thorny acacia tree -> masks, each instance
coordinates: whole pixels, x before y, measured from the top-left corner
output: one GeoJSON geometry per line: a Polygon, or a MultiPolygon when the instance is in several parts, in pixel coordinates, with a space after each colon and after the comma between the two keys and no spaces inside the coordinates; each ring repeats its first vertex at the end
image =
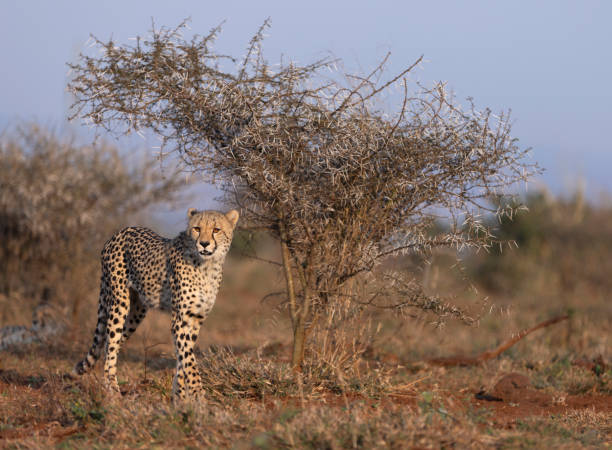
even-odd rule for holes
{"type": "MultiPolygon", "coordinates": [[[[350,297],[350,280],[369,275],[384,258],[412,251],[422,252],[438,246],[487,247],[495,238],[477,216],[488,196],[528,177],[536,169],[524,162],[525,153],[510,136],[509,116],[495,117],[488,111],[462,110],[440,83],[429,89],[418,86],[416,95],[410,95],[406,76],[421,60],[387,81],[381,81],[387,57],[368,75],[340,75],[334,70],[338,61],[324,60],[305,65],[285,63],[272,67],[265,61],[261,48],[266,22],[251,41],[246,56],[240,61],[212,50],[218,28],[188,41],[183,38],[184,24],[175,29],[154,29],[149,37],[130,46],[95,40],[101,51],[100,56],[83,56],[71,66],[74,75],[68,87],[75,97],[72,114],[107,130],[126,132],[148,129],[160,135],[165,149],[178,152],[188,167],[223,186],[227,202],[241,208],[248,226],[267,230],[280,241],[290,315],[294,329],[293,364],[297,369],[303,360],[307,332],[313,321],[334,303],[350,297]],[[382,110],[381,100],[393,87],[400,87],[404,99],[393,116],[382,110]],[[448,232],[433,236],[427,233],[440,211],[445,211],[453,224],[448,232]]],[[[397,307],[414,305],[420,291],[410,288],[412,295],[397,307]]]]}

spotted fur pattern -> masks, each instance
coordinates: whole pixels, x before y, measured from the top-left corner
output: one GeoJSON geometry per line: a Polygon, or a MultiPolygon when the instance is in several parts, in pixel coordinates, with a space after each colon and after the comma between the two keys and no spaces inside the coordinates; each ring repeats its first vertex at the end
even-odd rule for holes
{"type": "Polygon", "coordinates": [[[188,212],[189,228],[174,239],[163,238],[147,228],[133,227],[124,229],[113,236],[105,245],[101,254],[102,271],[97,324],[92,345],[86,357],[75,366],[74,372],[82,375],[92,368],[105,347],[104,381],[107,387],[115,391],[119,391],[116,373],[117,356],[121,344],[134,332],[145,316],[148,309],[157,308],[171,312],[172,322],[171,328],[177,359],[177,366],[173,384],[173,398],[180,399],[188,397],[199,398],[202,392],[202,383],[193,352],[202,322],[206,318],[213,306],[221,280],[223,263],[230,246],[238,216],[238,211],[231,211],[226,214],[215,211],[198,211],[191,208],[188,212]]]}

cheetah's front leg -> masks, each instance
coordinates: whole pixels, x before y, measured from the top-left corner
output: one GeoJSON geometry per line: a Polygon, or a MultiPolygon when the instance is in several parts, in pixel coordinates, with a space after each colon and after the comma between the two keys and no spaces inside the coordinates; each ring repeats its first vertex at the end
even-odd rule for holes
{"type": "Polygon", "coordinates": [[[201,376],[197,368],[195,356],[193,352],[200,328],[202,319],[196,317],[190,316],[184,312],[178,312],[174,311],[172,315],[172,332],[177,359],[177,369],[173,383],[173,397],[177,400],[185,399],[188,396],[195,400],[203,400],[203,388],[201,376]]]}
{"type": "Polygon", "coordinates": [[[178,403],[184,400],[188,397],[184,379],[184,374],[182,368],[180,364],[177,359],[176,371],[173,379],[172,390],[172,397],[174,402],[178,403]]]}

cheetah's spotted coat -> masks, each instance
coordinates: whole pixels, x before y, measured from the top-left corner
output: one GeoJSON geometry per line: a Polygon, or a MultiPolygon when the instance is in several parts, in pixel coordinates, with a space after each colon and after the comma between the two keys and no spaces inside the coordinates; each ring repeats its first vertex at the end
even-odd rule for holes
{"type": "Polygon", "coordinates": [[[163,238],[147,228],[133,227],[124,229],[113,236],[105,245],[102,252],[102,270],[98,318],[92,346],[85,358],[76,365],[74,371],[80,375],[90,370],[101,355],[102,347],[106,346],[104,377],[107,387],[115,391],[119,391],[116,373],[117,357],[121,343],[130,337],[144,317],[148,309],[155,307],[172,312],[171,329],[177,357],[177,367],[173,385],[173,395],[176,400],[187,396],[198,397],[202,391],[202,383],[193,351],[201,324],[213,307],[221,279],[223,263],[231,242],[238,215],[238,211],[231,211],[226,214],[214,211],[200,212],[190,208],[188,214],[189,228],[174,239],[163,238]]]}

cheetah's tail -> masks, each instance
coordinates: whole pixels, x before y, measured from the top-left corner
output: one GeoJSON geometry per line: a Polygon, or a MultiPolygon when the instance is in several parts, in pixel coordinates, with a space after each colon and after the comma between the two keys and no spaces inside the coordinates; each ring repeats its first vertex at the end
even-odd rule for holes
{"type": "Polygon", "coordinates": [[[93,339],[93,343],[85,358],[76,364],[73,370],[73,374],[78,375],[83,375],[92,369],[97,361],[100,357],[104,346],[106,342],[106,331],[108,314],[104,307],[100,305],[98,313],[98,320],[93,339]]]}

